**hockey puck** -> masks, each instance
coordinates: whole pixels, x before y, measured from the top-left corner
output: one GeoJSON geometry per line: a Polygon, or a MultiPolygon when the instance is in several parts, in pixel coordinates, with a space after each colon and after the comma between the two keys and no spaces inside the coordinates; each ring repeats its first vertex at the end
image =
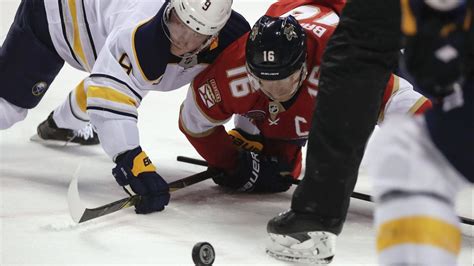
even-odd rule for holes
{"type": "Polygon", "coordinates": [[[194,245],[192,252],[192,257],[194,262],[196,266],[203,266],[212,265],[215,259],[215,253],[214,249],[210,243],[206,242],[199,242],[194,245]]]}

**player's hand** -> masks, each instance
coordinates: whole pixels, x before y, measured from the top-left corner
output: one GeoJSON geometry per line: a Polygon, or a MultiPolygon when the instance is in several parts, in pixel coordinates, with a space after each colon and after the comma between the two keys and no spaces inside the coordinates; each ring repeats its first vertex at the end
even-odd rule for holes
{"type": "Polygon", "coordinates": [[[131,189],[137,194],[141,196],[140,200],[135,206],[135,210],[137,214],[145,214],[157,211],[162,211],[169,202],[170,197],[168,185],[162,177],[156,172],[156,168],[146,154],[142,151],[141,146],[117,156],[116,161],[116,167],[112,169],[112,173],[120,186],[130,185],[131,189]]]}
{"type": "Polygon", "coordinates": [[[256,152],[261,152],[263,149],[263,139],[261,135],[254,135],[250,134],[239,128],[234,128],[228,132],[229,135],[232,139],[232,143],[241,150],[256,152]]]}
{"type": "Polygon", "coordinates": [[[406,67],[415,80],[418,86],[426,93],[436,97],[442,97],[450,94],[453,90],[456,83],[461,80],[463,73],[463,67],[467,45],[467,30],[466,26],[467,12],[466,1],[462,0],[456,4],[449,7],[443,6],[450,1],[433,1],[407,0],[402,2],[402,31],[406,35],[405,52],[406,67]]]}
{"type": "Polygon", "coordinates": [[[288,164],[279,161],[275,158],[260,155],[254,152],[242,151],[240,154],[238,167],[234,173],[220,176],[213,179],[216,184],[246,192],[266,192],[268,193],[283,192],[288,190],[292,184],[293,177],[290,174],[291,170],[288,164]]]}

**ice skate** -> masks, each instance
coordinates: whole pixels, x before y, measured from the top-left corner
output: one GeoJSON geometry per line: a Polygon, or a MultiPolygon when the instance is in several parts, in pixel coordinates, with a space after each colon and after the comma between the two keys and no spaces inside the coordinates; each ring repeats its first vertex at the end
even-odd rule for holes
{"type": "Polygon", "coordinates": [[[58,127],[53,119],[53,113],[51,113],[46,120],[39,125],[37,129],[37,135],[35,135],[30,139],[33,141],[51,143],[58,143],[66,145],[72,143],[82,145],[95,145],[100,143],[97,133],[94,131],[93,126],[89,123],[83,128],[79,130],[75,130],[63,128],[58,128],[58,127]]]}

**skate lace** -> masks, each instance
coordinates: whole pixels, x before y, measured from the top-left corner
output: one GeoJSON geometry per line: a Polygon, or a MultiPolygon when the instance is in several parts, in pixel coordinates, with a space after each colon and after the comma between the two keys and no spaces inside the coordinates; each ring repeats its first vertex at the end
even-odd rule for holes
{"type": "Polygon", "coordinates": [[[87,140],[94,137],[94,132],[95,131],[93,125],[90,123],[88,123],[84,128],[74,131],[74,135],[73,139],[76,138],[84,138],[82,139],[87,140]]]}

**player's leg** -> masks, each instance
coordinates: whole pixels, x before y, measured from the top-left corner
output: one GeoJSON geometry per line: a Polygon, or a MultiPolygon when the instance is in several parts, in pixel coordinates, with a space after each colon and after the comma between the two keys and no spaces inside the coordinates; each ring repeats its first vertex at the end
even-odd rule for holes
{"type": "MultiPolygon", "coordinates": [[[[454,206],[457,192],[467,184],[466,179],[474,184],[474,168],[472,167],[474,155],[474,71],[472,62],[474,57],[474,30],[471,20],[470,37],[464,69],[465,71],[463,87],[453,86],[453,92],[442,99],[438,97],[432,109],[426,112],[425,116],[415,120],[404,117],[388,120],[374,140],[372,147],[369,169],[374,180],[374,189],[376,204],[375,221],[378,229],[377,242],[380,263],[384,265],[455,265],[461,244],[461,234],[454,206]]],[[[449,70],[445,79],[456,80],[457,74],[449,76],[449,70]]],[[[431,75],[431,72],[423,74],[431,75]]]]}
{"type": "MultiPolygon", "coordinates": [[[[377,247],[380,263],[384,265],[456,265],[456,257],[459,252],[461,243],[461,237],[458,218],[455,212],[454,203],[457,192],[467,184],[466,180],[452,165],[433,143],[427,130],[423,117],[419,117],[415,119],[408,117],[396,117],[386,121],[374,140],[372,147],[369,169],[373,182],[374,197],[376,202],[375,223],[378,231],[377,236],[377,247]]],[[[473,155],[471,149],[469,156],[473,155]]]]}
{"type": "Polygon", "coordinates": [[[92,145],[99,144],[99,139],[95,131],[89,122],[89,118],[86,112],[86,95],[83,81],[81,81],[75,89],[71,91],[65,101],[54,110],[37,128],[38,137],[43,140],[75,143],[83,145],[92,145]]]}
{"type": "Polygon", "coordinates": [[[43,1],[29,1],[23,0],[20,4],[13,22],[6,38],[0,50],[0,90],[0,107],[1,111],[0,120],[0,128],[5,129],[22,120],[26,117],[27,110],[35,107],[40,101],[63,65],[64,61],[57,53],[54,47],[50,36],[44,3],[43,1]]]}

